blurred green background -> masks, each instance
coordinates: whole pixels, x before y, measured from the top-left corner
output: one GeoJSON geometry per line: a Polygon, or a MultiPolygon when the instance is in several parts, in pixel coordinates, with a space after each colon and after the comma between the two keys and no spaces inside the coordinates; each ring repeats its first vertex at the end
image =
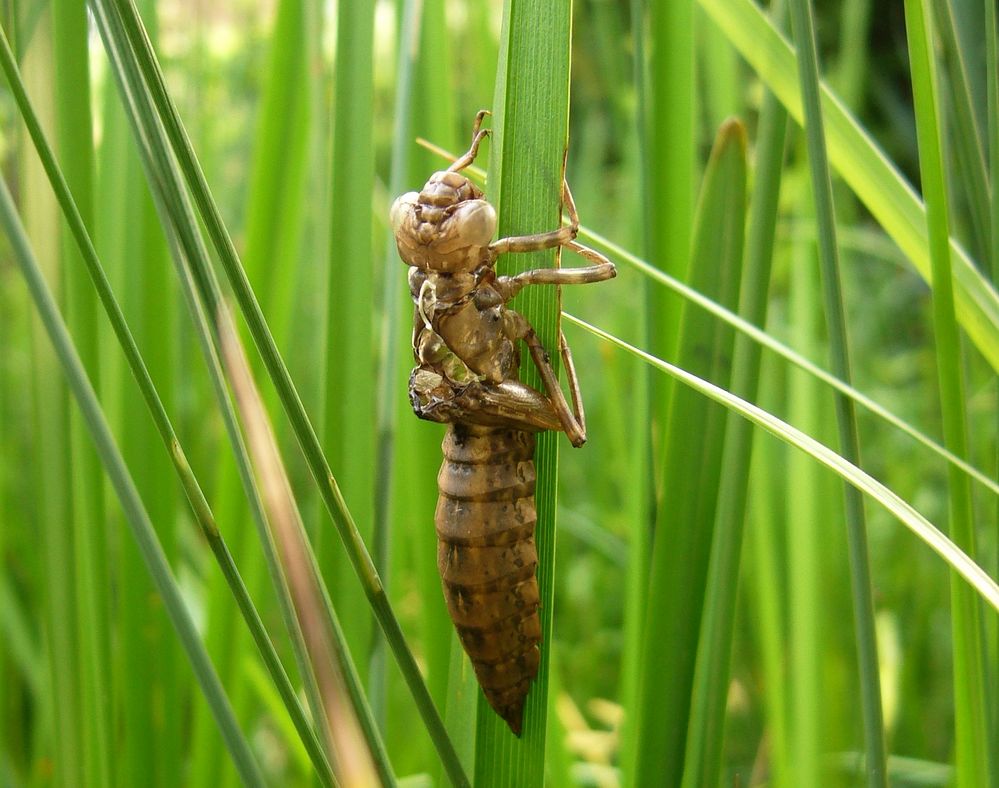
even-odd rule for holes
{"type": "MultiPolygon", "coordinates": [[[[318,433],[341,491],[382,572],[408,642],[453,739],[464,739],[459,659],[437,579],[433,517],[442,428],[414,419],[407,400],[410,306],[386,211],[397,190],[417,189],[444,161],[414,142],[420,136],[456,153],[465,148],[474,112],[493,105],[504,4],[485,0],[197,2],[139,2],[172,96],[275,340],[318,433]],[[390,454],[378,454],[385,427],[394,431],[390,454]]],[[[239,780],[65,386],[5,237],[0,238],[0,785],[233,785],[239,780]]],[[[665,605],[647,579],[653,540],[671,540],[670,511],[706,491],[664,480],[663,452],[680,440],[697,448],[702,434],[667,435],[669,383],[614,346],[567,324],[586,405],[589,441],[582,450],[560,449],[557,541],[546,772],[536,784],[651,785],[641,749],[661,747],[657,731],[627,730],[637,703],[656,706],[659,691],[640,675],[671,672],[671,662],[641,669],[643,647],[665,636],[647,627],[648,606],[665,605]]],[[[70,0],[6,0],[0,20],[151,376],[239,569],[296,687],[298,675],[261,548],[157,208],[94,20],[70,0]]],[[[864,746],[841,482],[804,455],[761,435],[753,448],[729,678],[722,686],[726,730],[716,778],[724,785],[863,785],[859,756],[864,746]]],[[[575,0],[567,173],[584,227],[688,282],[705,281],[686,267],[698,195],[716,133],[728,117],[746,124],[749,191],[761,177],[757,142],[768,83],[741,56],[714,16],[727,2],[661,4],[636,0],[575,0]],[[673,54],[690,70],[664,72],[673,54]],[[673,155],[687,164],[671,181],[673,155]]],[[[0,165],[180,587],[262,771],[272,784],[312,784],[312,767],[195,522],[80,261],[9,90],[0,89],[0,165]]],[[[949,575],[946,565],[880,506],[868,505],[867,519],[885,735],[891,785],[952,785],[956,741],[949,575]]],[[[838,248],[855,387],[939,442],[942,427],[931,289],[853,190],[834,176],[838,248]]],[[[904,6],[857,0],[814,4],[822,75],[867,133],[917,190],[921,181],[904,6]]],[[[441,763],[385,646],[261,364],[254,363],[300,508],[397,776],[439,783],[441,763]]],[[[923,4],[954,22],[952,42],[937,31],[951,232],[988,279],[995,270],[995,180],[984,204],[970,184],[990,159],[967,159],[969,139],[994,160],[999,139],[990,135],[986,4],[940,2],[923,4]],[[955,61],[964,67],[971,126],[960,126],[955,61]]],[[[772,277],[763,284],[767,332],[827,369],[828,344],[816,263],[816,216],[803,132],[791,120],[782,149],[772,277]]],[[[694,309],[620,260],[615,282],[563,291],[563,309],[630,343],[676,362],[676,335],[661,332],[694,309]]],[[[858,415],[864,468],[946,532],[950,496],[947,463],[862,408],[858,415]]],[[[762,407],[836,448],[833,391],[765,352],[757,400],[762,407]]],[[[997,474],[997,384],[980,342],[999,348],[995,331],[962,350],[969,462],[993,480],[997,474]]],[[[997,574],[996,493],[976,483],[973,516],[977,563],[997,574]]],[[[986,717],[997,709],[996,613],[982,604],[980,616],[986,717]]],[[[664,644],[667,651],[696,651],[707,555],[672,557],[700,566],[702,581],[688,608],[694,639],[664,644]]],[[[729,369],[730,337],[711,349],[729,369]]],[[[686,527],[709,534],[713,522],[691,518],[686,527]]],[[[995,736],[985,742],[998,769],[995,736]]],[[[725,301],[708,277],[707,296],[725,301]]]]}

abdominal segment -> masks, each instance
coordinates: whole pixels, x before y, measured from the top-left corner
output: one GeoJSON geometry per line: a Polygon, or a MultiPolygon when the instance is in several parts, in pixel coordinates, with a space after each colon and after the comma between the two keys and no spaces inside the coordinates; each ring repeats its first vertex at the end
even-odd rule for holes
{"type": "Polygon", "coordinates": [[[440,493],[435,519],[438,538],[438,563],[449,613],[488,702],[516,734],[520,735],[524,700],[538,669],[540,657],[539,591],[536,577],[537,555],[534,537],[536,520],[535,503],[534,434],[516,430],[452,424],[443,441],[444,462],[438,478],[440,493]]]}

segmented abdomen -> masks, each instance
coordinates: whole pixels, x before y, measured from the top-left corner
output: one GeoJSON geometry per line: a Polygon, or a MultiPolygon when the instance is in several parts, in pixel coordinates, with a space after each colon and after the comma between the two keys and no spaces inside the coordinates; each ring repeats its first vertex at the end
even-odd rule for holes
{"type": "Polygon", "coordinates": [[[536,568],[534,434],[515,430],[452,424],[443,441],[444,460],[438,479],[440,494],[435,519],[438,538],[438,563],[449,613],[488,702],[516,734],[520,734],[524,700],[538,669],[541,634],[536,568]]]}

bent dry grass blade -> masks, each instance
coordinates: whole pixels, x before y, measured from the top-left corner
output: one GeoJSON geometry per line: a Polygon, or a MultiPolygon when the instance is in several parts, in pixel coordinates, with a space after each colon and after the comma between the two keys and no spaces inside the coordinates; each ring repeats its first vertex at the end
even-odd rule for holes
{"type": "Polygon", "coordinates": [[[248,362],[227,311],[217,315],[224,359],[242,416],[249,447],[253,456],[269,523],[277,543],[293,600],[296,614],[320,691],[326,722],[324,729],[338,782],[348,785],[392,784],[392,774],[376,773],[374,758],[355,711],[351,706],[341,669],[344,658],[342,636],[335,651],[336,637],[322,614],[320,579],[306,545],[305,530],[277,447],[277,443],[249,368],[248,362]]]}

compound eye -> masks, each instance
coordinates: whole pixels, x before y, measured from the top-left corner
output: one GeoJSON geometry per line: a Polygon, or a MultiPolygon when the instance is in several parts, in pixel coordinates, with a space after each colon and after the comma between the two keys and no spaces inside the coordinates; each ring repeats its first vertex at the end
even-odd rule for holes
{"type": "Polygon", "coordinates": [[[452,215],[451,219],[453,231],[456,239],[469,246],[488,246],[495,232],[497,220],[494,208],[484,200],[468,200],[460,204],[452,215]]]}
{"type": "Polygon", "coordinates": [[[399,196],[392,204],[390,212],[390,219],[393,230],[397,235],[404,227],[407,220],[412,214],[414,209],[414,205],[419,201],[419,195],[416,191],[412,191],[399,196]]]}

